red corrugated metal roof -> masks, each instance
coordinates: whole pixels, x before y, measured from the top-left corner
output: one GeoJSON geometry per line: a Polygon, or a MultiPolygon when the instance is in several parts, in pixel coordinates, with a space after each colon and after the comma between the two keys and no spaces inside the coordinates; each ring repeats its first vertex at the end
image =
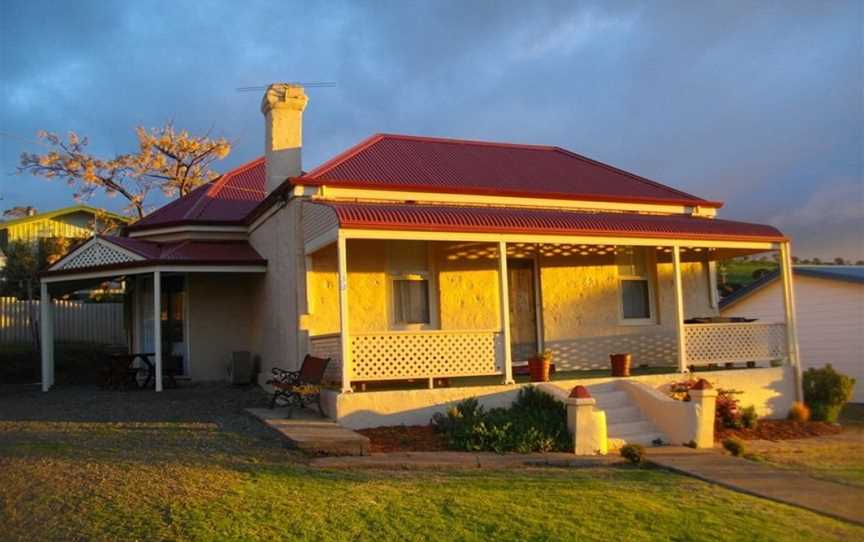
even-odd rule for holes
{"type": "Polygon", "coordinates": [[[779,241],[785,239],[784,235],[773,226],[681,215],[648,215],[632,213],[599,213],[519,208],[394,204],[334,203],[320,202],[335,211],[341,227],[348,228],[411,230],[485,233],[524,233],[557,235],[626,236],[685,239],[779,241]]]}
{"type": "MultiPolygon", "coordinates": [[[[235,266],[266,265],[267,261],[246,241],[191,241],[157,242],[118,236],[99,236],[100,239],[141,256],[145,259],[83,268],[61,269],[40,273],[45,276],[56,275],[72,275],[96,271],[117,270],[146,266],[173,265],[196,266],[235,266]]],[[[70,252],[60,262],[69,257],[70,252]]]]}
{"type": "Polygon", "coordinates": [[[142,229],[192,223],[213,224],[241,224],[245,217],[265,198],[264,187],[265,181],[264,158],[261,157],[225,174],[216,180],[199,187],[184,197],[178,199],[162,207],[136,223],[127,228],[132,231],[142,229]]]}
{"type": "Polygon", "coordinates": [[[302,184],[468,193],[614,201],[666,203],[720,207],[722,203],[708,201],[557,147],[483,142],[385,134],[377,134],[306,174],[293,180],[294,184],[302,184]]]}
{"type": "Polygon", "coordinates": [[[245,263],[260,263],[266,261],[245,241],[207,241],[191,240],[168,242],[155,242],[125,237],[109,236],[101,236],[101,239],[136,253],[149,260],[157,260],[161,262],[181,262],[188,261],[205,262],[209,261],[245,263]]]}

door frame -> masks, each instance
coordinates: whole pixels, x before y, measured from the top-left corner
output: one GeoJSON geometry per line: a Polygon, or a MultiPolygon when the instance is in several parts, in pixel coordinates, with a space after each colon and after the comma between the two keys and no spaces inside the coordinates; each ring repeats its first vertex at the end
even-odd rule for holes
{"type": "MultiPolygon", "coordinates": [[[[536,352],[544,352],[545,344],[543,317],[542,289],[540,272],[541,268],[538,254],[529,254],[524,257],[516,258],[508,256],[508,271],[510,268],[509,262],[515,260],[531,260],[533,278],[532,282],[534,306],[535,310],[535,324],[536,328],[535,332],[536,348],[536,352]]],[[[508,296],[510,295],[509,288],[509,279],[508,282],[508,296]]],[[[510,344],[507,348],[511,348],[510,344]]]]}

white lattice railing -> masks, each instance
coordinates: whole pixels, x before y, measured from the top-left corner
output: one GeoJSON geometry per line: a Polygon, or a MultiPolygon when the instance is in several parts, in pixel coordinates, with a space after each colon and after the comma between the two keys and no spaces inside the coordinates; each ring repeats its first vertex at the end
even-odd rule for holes
{"type": "Polygon", "coordinates": [[[501,374],[503,354],[500,334],[492,331],[422,331],[418,332],[389,332],[356,334],[350,337],[352,362],[351,367],[352,381],[386,380],[490,375],[501,374]]]}
{"type": "Polygon", "coordinates": [[[781,323],[772,323],[753,322],[747,323],[691,324],[685,325],[687,365],[696,365],[714,363],[781,360],[786,358],[786,325],[781,323]]]}

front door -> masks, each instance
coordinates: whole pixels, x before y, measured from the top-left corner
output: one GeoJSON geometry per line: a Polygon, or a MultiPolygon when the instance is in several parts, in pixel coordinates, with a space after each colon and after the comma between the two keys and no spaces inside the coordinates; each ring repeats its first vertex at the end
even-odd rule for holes
{"type": "Polygon", "coordinates": [[[530,259],[508,259],[508,290],[511,345],[511,356],[513,362],[525,362],[537,353],[539,346],[538,342],[537,285],[534,260],[530,259]]]}

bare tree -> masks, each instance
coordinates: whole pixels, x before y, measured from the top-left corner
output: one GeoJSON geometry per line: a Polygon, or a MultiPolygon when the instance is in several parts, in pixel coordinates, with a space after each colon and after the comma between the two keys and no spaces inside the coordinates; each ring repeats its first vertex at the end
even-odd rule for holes
{"type": "Polygon", "coordinates": [[[122,154],[106,159],[96,157],[87,150],[89,140],[71,131],[65,140],[55,134],[42,130],[37,136],[52,149],[44,154],[22,153],[18,170],[51,179],[58,177],[74,188],[75,200],[85,200],[100,191],[110,196],[120,195],[128,201],[126,212],[141,219],[147,212],[145,200],[150,191],[155,189],[170,197],[184,196],[201,184],[218,177],[218,173],[210,169],[213,163],[226,157],[230,153],[231,145],[225,138],[213,139],[207,133],[203,136],[192,136],[186,131],[176,131],[170,122],[160,128],[149,130],[139,126],[136,131],[139,147],[138,153],[122,154]]]}

